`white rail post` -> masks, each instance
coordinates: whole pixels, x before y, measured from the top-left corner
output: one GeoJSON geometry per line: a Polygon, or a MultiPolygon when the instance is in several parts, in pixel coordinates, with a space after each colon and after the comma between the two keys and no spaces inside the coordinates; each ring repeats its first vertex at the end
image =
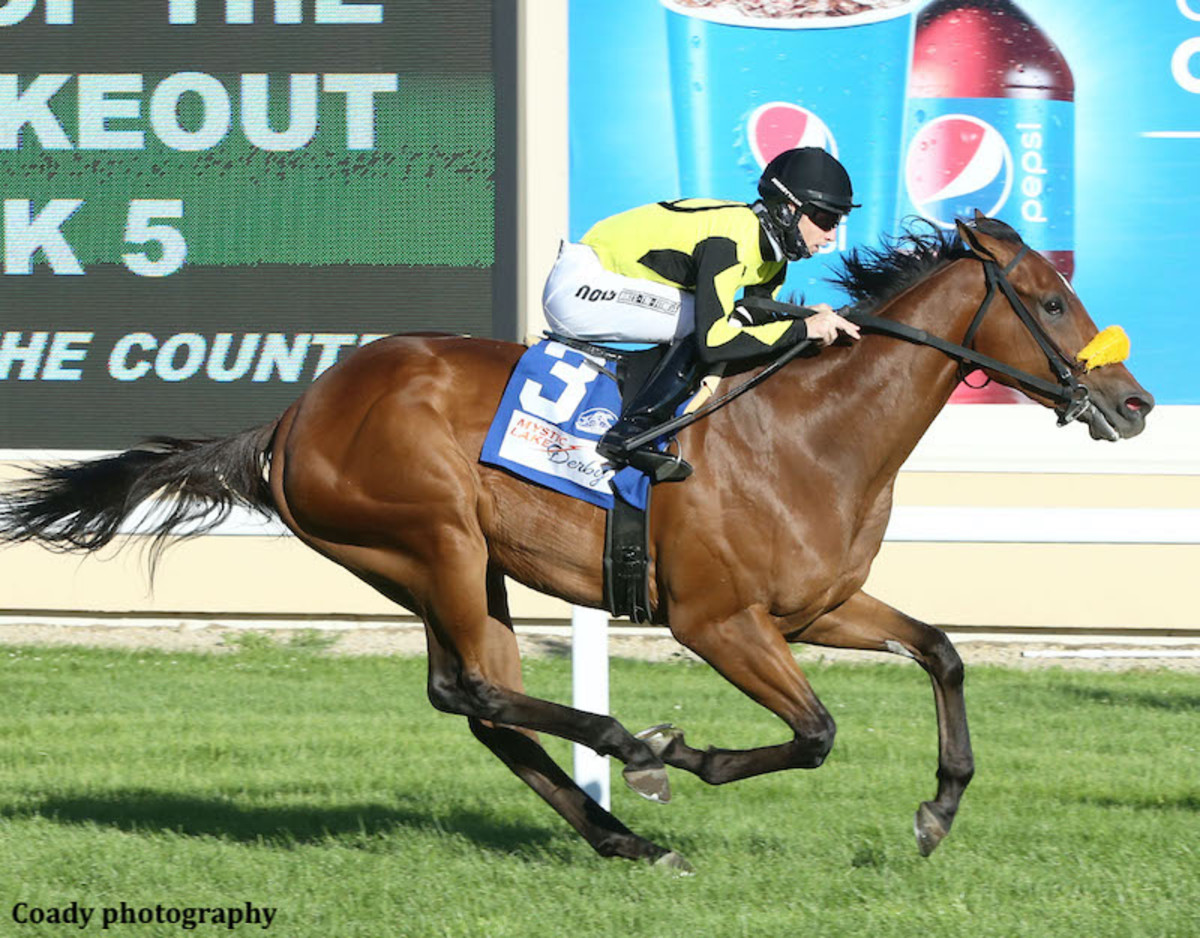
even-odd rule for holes
{"type": "MultiPolygon", "coordinates": [[[[572,662],[573,706],[578,709],[600,714],[609,714],[608,612],[602,610],[573,606],[572,617],[572,662]]],[[[611,806],[611,784],[609,759],[599,755],[586,746],[576,743],[573,747],[574,781],[607,811],[611,806]]]]}

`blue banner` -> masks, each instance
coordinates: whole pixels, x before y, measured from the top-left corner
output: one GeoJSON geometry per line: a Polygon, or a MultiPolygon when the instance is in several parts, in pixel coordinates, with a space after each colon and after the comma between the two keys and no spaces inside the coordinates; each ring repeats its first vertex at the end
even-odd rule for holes
{"type": "Polygon", "coordinates": [[[841,252],[898,231],[905,217],[919,209],[936,217],[970,203],[1010,221],[1069,277],[1099,326],[1122,324],[1134,341],[1129,366],[1161,404],[1200,404],[1189,338],[1197,323],[1193,244],[1200,229],[1200,0],[1099,4],[1086,0],[932,0],[878,0],[867,15],[753,20],[742,15],[763,5],[730,0],[699,4],[685,0],[572,0],[570,8],[571,238],[577,239],[600,218],[643,203],[687,196],[753,199],[757,168],[775,146],[824,145],[849,167],[863,211],[851,216],[833,252],[793,266],[785,289],[813,302],[846,302],[825,278],[841,252]],[[953,153],[932,165],[919,148],[954,137],[953,153]]]}

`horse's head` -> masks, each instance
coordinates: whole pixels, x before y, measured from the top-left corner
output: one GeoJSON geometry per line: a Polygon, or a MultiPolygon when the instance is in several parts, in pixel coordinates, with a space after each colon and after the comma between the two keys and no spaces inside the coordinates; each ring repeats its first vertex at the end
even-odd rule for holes
{"type": "MultiPolygon", "coordinates": [[[[1074,398],[1069,404],[1027,387],[1020,389],[1043,405],[1055,407],[1063,421],[1077,419],[1086,423],[1093,438],[1111,440],[1134,437],[1144,429],[1146,416],[1154,405],[1153,398],[1138,382],[1123,363],[1129,345],[1120,329],[1113,327],[1101,334],[1072,287],[1047,259],[1027,247],[1012,227],[978,213],[973,224],[958,223],[959,237],[984,264],[985,275],[995,282],[988,307],[974,322],[968,340],[978,351],[1058,386],[1074,398]]],[[[996,373],[992,379],[1019,388],[1014,378],[996,373]]]]}

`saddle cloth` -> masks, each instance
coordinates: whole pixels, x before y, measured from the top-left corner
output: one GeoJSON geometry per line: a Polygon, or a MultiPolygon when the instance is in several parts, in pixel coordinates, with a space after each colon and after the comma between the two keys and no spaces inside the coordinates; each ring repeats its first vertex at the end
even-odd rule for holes
{"type": "Polygon", "coordinates": [[[550,340],[543,340],[524,352],[508,382],[480,454],[480,462],[501,468],[521,478],[610,510],[616,494],[633,506],[645,511],[651,481],[643,473],[628,466],[614,472],[596,452],[596,443],[616,422],[622,406],[613,363],[550,340]]]}

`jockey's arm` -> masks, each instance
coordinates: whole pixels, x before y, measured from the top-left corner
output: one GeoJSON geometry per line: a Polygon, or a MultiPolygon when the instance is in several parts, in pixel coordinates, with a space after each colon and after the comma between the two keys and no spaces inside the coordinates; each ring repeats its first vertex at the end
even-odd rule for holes
{"type": "Polygon", "coordinates": [[[767,289],[770,285],[750,286],[745,290],[744,301],[736,306],[734,314],[746,324],[767,323],[796,318],[804,320],[808,338],[822,346],[833,344],[841,334],[853,340],[860,338],[860,327],[842,316],[829,305],[824,303],[801,306],[785,303],[776,303],[770,308],[756,304],[755,299],[774,299],[773,292],[767,289]]]}
{"type": "Polygon", "coordinates": [[[701,242],[693,255],[696,262],[695,313],[695,335],[701,359],[708,363],[713,363],[760,357],[767,353],[781,351],[808,338],[808,332],[804,320],[791,318],[759,323],[747,323],[746,316],[735,308],[735,296],[744,283],[745,264],[739,256],[736,243],[732,239],[714,237],[701,242]]]}

